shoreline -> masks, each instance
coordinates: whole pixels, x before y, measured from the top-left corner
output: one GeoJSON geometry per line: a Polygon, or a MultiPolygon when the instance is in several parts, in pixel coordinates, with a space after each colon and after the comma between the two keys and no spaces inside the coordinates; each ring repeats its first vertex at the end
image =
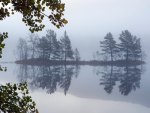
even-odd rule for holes
{"type": "Polygon", "coordinates": [[[146,63],[143,61],[137,60],[135,61],[131,60],[127,62],[124,60],[118,60],[111,62],[113,61],[105,61],[93,60],[85,61],[81,61],[67,60],[68,61],[60,60],[53,60],[37,59],[30,59],[26,60],[19,60],[14,62],[17,64],[32,65],[39,66],[44,65],[48,66],[57,65],[83,65],[98,66],[113,66],[111,65],[116,66],[124,66],[129,65],[127,66],[141,65],[146,63]]]}

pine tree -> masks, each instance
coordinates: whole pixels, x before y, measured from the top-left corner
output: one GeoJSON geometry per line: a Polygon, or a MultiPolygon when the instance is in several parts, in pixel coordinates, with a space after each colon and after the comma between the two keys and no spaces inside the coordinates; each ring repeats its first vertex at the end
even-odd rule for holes
{"type": "Polygon", "coordinates": [[[64,58],[65,62],[69,57],[69,59],[73,59],[73,53],[70,39],[69,38],[66,31],[65,30],[64,35],[61,39],[60,41],[63,54],[64,54],[64,58]]]}
{"type": "Polygon", "coordinates": [[[74,52],[74,57],[76,62],[80,61],[80,54],[77,48],[76,48],[74,52]]]}
{"type": "Polygon", "coordinates": [[[102,51],[105,52],[102,54],[109,54],[112,62],[114,57],[114,56],[117,51],[117,45],[115,40],[114,39],[112,34],[110,33],[109,33],[104,37],[104,41],[100,41],[100,47],[102,47],[102,51]]]}
{"type": "Polygon", "coordinates": [[[120,52],[123,54],[126,60],[127,61],[135,59],[133,60],[135,60],[140,57],[141,57],[141,49],[140,38],[136,38],[138,37],[132,35],[128,30],[124,30],[126,31],[122,31],[122,33],[121,33],[119,38],[121,42],[119,45],[120,52]]]}
{"type": "Polygon", "coordinates": [[[56,33],[54,36],[53,34],[51,46],[52,46],[52,58],[53,60],[60,59],[60,46],[58,41],[56,37],[56,33]]]}
{"type": "Polygon", "coordinates": [[[142,57],[142,52],[141,45],[140,38],[138,38],[135,36],[134,38],[132,50],[133,57],[135,61],[142,57]]]}
{"type": "Polygon", "coordinates": [[[49,45],[47,44],[49,44],[46,38],[47,37],[43,37],[39,39],[38,47],[39,51],[39,57],[43,59],[49,59],[49,45]]]}
{"type": "Polygon", "coordinates": [[[52,30],[47,30],[46,33],[47,31],[46,35],[46,39],[48,44],[48,56],[51,61],[52,55],[52,37],[56,37],[56,35],[54,31],[52,30]]]}

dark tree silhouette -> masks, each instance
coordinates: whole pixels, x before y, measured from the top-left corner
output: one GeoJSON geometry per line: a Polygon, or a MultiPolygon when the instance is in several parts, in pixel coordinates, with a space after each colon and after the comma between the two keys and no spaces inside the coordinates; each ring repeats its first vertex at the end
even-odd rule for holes
{"type": "Polygon", "coordinates": [[[117,46],[116,42],[113,37],[111,33],[109,33],[104,37],[104,41],[100,41],[100,47],[102,47],[102,51],[105,52],[102,54],[109,54],[112,62],[115,54],[116,54],[117,50],[117,46]]]}
{"type": "Polygon", "coordinates": [[[120,78],[120,82],[119,91],[122,93],[120,94],[127,95],[130,93],[134,90],[134,91],[138,88],[140,88],[141,72],[141,70],[135,66],[133,67],[126,66],[124,69],[124,73],[121,74],[120,78]]]}
{"type": "Polygon", "coordinates": [[[46,33],[46,35],[42,37],[39,37],[39,36],[35,34],[31,34],[29,37],[29,39],[27,42],[26,40],[21,38],[18,42],[17,50],[18,54],[19,61],[23,61],[24,62],[29,61],[31,64],[32,60],[34,64],[35,63],[41,61],[51,61],[56,63],[57,62],[58,64],[58,60],[61,63],[67,60],[73,60],[75,58],[76,61],[79,61],[80,59],[80,55],[78,49],[76,48],[74,52],[72,49],[72,47],[71,42],[66,32],[65,32],[63,37],[59,40],[57,40],[57,34],[52,30],[47,30],[46,33]]]}
{"type": "Polygon", "coordinates": [[[132,91],[134,91],[138,88],[140,88],[140,84],[142,69],[141,69],[139,65],[139,67],[135,65],[133,66],[126,65],[125,67],[115,67],[115,70],[112,66],[110,67],[111,66],[104,67],[107,69],[103,71],[97,70],[97,74],[99,75],[100,73],[102,76],[100,80],[100,85],[104,86],[104,90],[109,94],[111,94],[117,82],[119,82],[120,83],[118,87],[121,94],[127,96],[125,95],[129,95],[132,91]],[[110,68],[110,72],[109,70],[110,68]]]}
{"type": "MultiPolygon", "coordinates": [[[[1,5],[0,12],[0,20],[3,20],[7,17],[9,17],[14,14],[20,12],[18,13],[22,14],[22,21],[27,25],[25,26],[29,26],[29,29],[32,33],[36,31],[41,31],[45,26],[46,25],[42,24],[43,19],[46,17],[49,19],[52,24],[58,28],[59,28],[63,26],[69,22],[64,18],[63,17],[65,8],[65,4],[60,1],[62,0],[48,0],[50,1],[44,0],[1,0],[0,5],[1,5]],[[45,14],[45,12],[46,6],[51,13],[49,15],[45,14]]],[[[8,33],[6,32],[2,33],[0,33],[0,58],[2,53],[2,48],[4,48],[5,44],[3,43],[4,39],[8,38],[8,33]]]]}
{"type": "MultiPolygon", "coordinates": [[[[29,29],[31,32],[43,30],[42,29],[46,26],[42,24],[44,17],[48,17],[52,24],[56,26],[58,28],[62,27],[63,25],[67,23],[67,20],[63,18],[62,18],[64,10],[65,4],[63,4],[62,5],[61,0],[1,0],[0,3],[1,8],[0,9],[0,20],[4,20],[5,18],[18,12],[22,14],[22,20],[26,25],[30,27],[29,29]],[[46,7],[48,7],[48,10],[50,10],[51,14],[49,15],[44,14],[45,8],[46,7]]],[[[29,96],[25,96],[28,94],[27,85],[28,84],[21,84],[17,85],[17,84],[12,85],[8,83],[9,84],[4,85],[0,85],[0,113],[1,111],[5,113],[7,112],[10,113],[28,113],[26,112],[38,113],[37,109],[35,107],[35,102],[33,102],[31,97],[29,96]],[[22,92],[19,95],[18,91],[22,92]]],[[[0,56],[1,58],[2,50],[5,45],[3,42],[8,36],[8,33],[0,33],[0,56]]],[[[26,53],[25,54],[25,59],[28,57],[26,53]]],[[[1,71],[1,67],[0,69],[1,71]]]]}
{"type": "Polygon", "coordinates": [[[110,68],[110,72],[107,68],[107,71],[105,72],[101,72],[102,76],[102,79],[101,77],[100,82],[101,80],[100,85],[103,85],[104,86],[104,90],[109,94],[111,94],[114,86],[115,86],[118,79],[117,78],[117,74],[119,73],[115,73],[112,65],[110,68]]]}
{"type": "Polygon", "coordinates": [[[122,52],[127,62],[130,60],[134,59],[137,60],[137,58],[141,57],[141,48],[140,39],[135,36],[134,36],[127,30],[123,31],[121,32],[123,33],[121,33],[119,38],[121,42],[119,45],[120,52],[122,52]]]}
{"type": "Polygon", "coordinates": [[[76,66],[42,66],[36,67],[24,65],[20,65],[19,67],[20,69],[18,73],[18,77],[19,81],[27,81],[31,89],[39,88],[46,89],[47,93],[51,94],[55,92],[57,89],[59,87],[64,90],[64,94],[66,95],[69,88],[71,84],[72,77],[76,77],[76,79],[79,73],[79,70],[80,68],[76,66]]]}
{"type": "Polygon", "coordinates": [[[46,37],[43,37],[39,39],[39,42],[37,48],[38,46],[39,53],[39,57],[43,59],[44,60],[48,60],[49,58],[49,44],[46,37]]]}
{"type": "Polygon", "coordinates": [[[43,30],[42,29],[46,26],[42,24],[44,17],[46,17],[50,20],[52,24],[59,28],[63,26],[63,25],[67,23],[67,20],[61,17],[64,15],[63,13],[65,9],[65,4],[61,3],[61,0],[1,0],[1,1],[0,5],[2,6],[0,10],[0,20],[4,20],[5,18],[10,16],[18,12],[21,14],[22,14],[22,20],[26,25],[30,27],[31,28],[29,28],[31,32],[43,30]],[[47,6],[50,11],[52,12],[48,15],[45,14],[45,9],[47,6]]]}
{"type": "Polygon", "coordinates": [[[29,92],[27,88],[27,83],[13,84],[8,83],[5,85],[0,85],[0,112],[7,113],[29,113],[27,112],[34,113],[38,113],[38,111],[35,107],[36,105],[34,101],[32,100],[31,96],[27,95],[29,94],[29,92]]]}
{"type": "Polygon", "coordinates": [[[8,33],[5,33],[1,34],[0,32],[0,59],[2,56],[2,50],[5,46],[5,44],[3,43],[6,38],[8,38],[8,33]]]}
{"type": "Polygon", "coordinates": [[[66,31],[65,30],[64,35],[61,39],[60,42],[63,54],[64,54],[64,58],[65,62],[69,57],[69,59],[73,59],[73,52],[70,39],[69,40],[69,36],[68,36],[66,31]]]}
{"type": "Polygon", "coordinates": [[[57,41],[57,37],[56,33],[52,30],[47,30],[47,32],[46,37],[49,44],[49,59],[52,60],[50,59],[55,60],[60,58],[60,52],[59,48],[60,50],[59,46],[59,42],[57,41]]]}

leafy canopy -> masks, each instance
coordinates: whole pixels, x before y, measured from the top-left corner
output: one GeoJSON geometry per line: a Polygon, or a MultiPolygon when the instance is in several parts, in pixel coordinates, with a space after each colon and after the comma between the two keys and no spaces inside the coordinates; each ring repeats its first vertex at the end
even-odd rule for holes
{"type": "Polygon", "coordinates": [[[27,88],[27,83],[13,84],[7,83],[9,84],[4,85],[0,85],[0,112],[9,113],[38,113],[38,110],[36,109],[36,105],[34,101],[32,100],[31,96],[27,95],[29,94],[29,92],[27,88]]]}
{"type": "MultiPolygon", "coordinates": [[[[29,29],[32,33],[36,31],[41,31],[45,26],[46,25],[42,24],[44,17],[47,17],[52,24],[58,28],[62,27],[69,22],[64,18],[63,17],[64,14],[63,13],[65,9],[65,4],[60,2],[62,1],[60,0],[0,0],[0,19],[1,21],[5,19],[5,18],[15,14],[15,13],[19,13],[22,14],[22,21],[27,25],[25,26],[29,26],[29,29]],[[50,13],[48,15],[44,13],[46,9],[46,7],[49,9],[50,13]]],[[[11,85],[9,82],[8,84],[4,85],[0,85],[0,113],[1,111],[5,113],[7,112],[10,113],[21,113],[34,112],[38,113],[37,109],[35,107],[35,103],[29,95],[28,97],[28,93],[27,84],[25,83],[11,85]]],[[[4,32],[5,33],[0,33],[0,59],[1,57],[3,47],[4,49],[5,44],[3,43],[6,38],[8,37],[8,33],[4,32]]],[[[0,69],[1,70],[2,70],[1,66],[0,69]]]]}
{"type": "MultiPolygon", "coordinates": [[[[18,13],[22,14],[22,21],[27,25],[25,26],[29,26],[29,29],[32,33],[36,31],[41,31],[45,26],[46,25],[42,24],[44,17],[47,17],[52,24],[58,28],[62,27],[69,22],[64,18],[63,17],[65,8],[65,4],[60,2],[62,1],[60,0],[0,0],[0,20],[4,20],[7,17],[11,17],[9,16],[16,14],[14,13],[18,13]],[[50,13],[48,15],[46,14],[45,13],[46,8],[48,8],[50,13]]],[[[8,33],[4,32],[6,33],[0,33],[0,56],[1,58],[2,50],[4,48],[5,44],[3,44],[4,39],[8,37],[8,33]]]]}
{"type": "Polygon", "coordinates": [[[22,14],[22,20],[26,25],[30,27],[29,30],[32,32],[36,31],[40,31],[46,26],[42,24],[44,17],[48,17],[52,24],[56,26],[58,28],[62,27],[65,24],[67,24],[67,20],[61,16],[65,15],[63,13],[65,9],[65,4],[60,2],[62,1],[60,0],[0,0],[0,6],[3,6],[0,9],[0,20],[4,20],[5,18],[10,16],[18,12],[22,14]],[[49,8],[50,14],[47,15],[44,13],[47,6],[48,10],[49,8]]]}

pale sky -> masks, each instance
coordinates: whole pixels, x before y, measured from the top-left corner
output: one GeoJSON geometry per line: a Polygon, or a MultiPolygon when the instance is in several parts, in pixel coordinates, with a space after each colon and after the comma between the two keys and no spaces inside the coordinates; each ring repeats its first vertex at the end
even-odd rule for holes
{"type": "MultiPolygon", "coordinates": [[[[99,49],[99,41],[104,39],[103,38],[107,32],[111,32],[115,35],[113,37],[117,39],[121,31],[124,30],[128,29],[132,34],[136,35],[142,39],[142,42],[145,50],[148,51],[149,46],[150,38],[150,31],[149,33],[150,25],[150,0],[62,0],[66,3],[65,17],[69,22],[65,27],[60,29],[56,29],[47,19],[43,22],[46,24],[46,28],[41,32],[37,33],[40,35],[44,35],[46,29],[54,29],[58,34],[58,39],[62,35],[65,30],[66,30],[72,42],[73,48],[77,47],[79,50],[82,58],[85,59],[92,59],[92,54],[99,49]]],[[[9,18],[7,18],[3,21],[0,21],[0,32],[9,32],[9,39],[7,39],[6,43],[6,47],[4,51],[3,60],[12,61],[14,60],[14,52],[16,44],[16,40],[17,41],[19,37],[27,37],[29,33],[28,27],[26,27],[24,23],[22,23],[21,19],[21,15],[17,14],[9,18]]]]}

